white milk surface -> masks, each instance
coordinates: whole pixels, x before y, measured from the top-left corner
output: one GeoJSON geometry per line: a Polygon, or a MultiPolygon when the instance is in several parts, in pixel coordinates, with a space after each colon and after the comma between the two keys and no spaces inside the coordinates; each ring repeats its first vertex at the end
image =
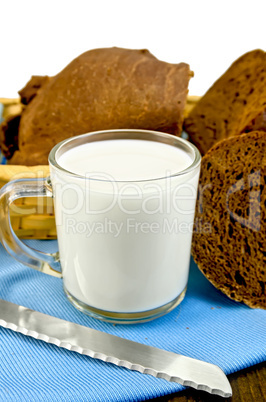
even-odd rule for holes
{"type": "Polygon", "coordinates": [[[122,181],[135,181],[153,179],[164,177],[169,174],[173,174],[182,171],[191,165],[191,157],[183,151],[175,147],[154,141],[124,139],[126,140],[113,140],[99,141],[85,144],[69,150],[62,155],[59,160],[60,167],[82,176],[93,173],[102,173],[107,174],[115,180],[122,181]]]}
{"type": "Polygon", "coordinates": [[[183,151],[171,146],[156,142],[137,140],[110,140],[86,144],[70,150],[61,156],[58,162],[64,169],[83,176],[93,173],[101,178],[105,174],[117,180],[135,180],[134,185],[122,182],[117,193],[101,191],[89,186],[90,180],[83,178],[77,178],[52,168],[51,175],[54,193],[56,219],[60,257],[65,287],[71,295],[89,306],[104,310],[118,312],[142,312],[162,306],[178,297],[187,285],[191,241],[199,168],[192,172],[176,177],[166,185],[166,179],[141,182],[136,181],[160,178],[186,169],[192,162],[191,158],[183,151]]]}

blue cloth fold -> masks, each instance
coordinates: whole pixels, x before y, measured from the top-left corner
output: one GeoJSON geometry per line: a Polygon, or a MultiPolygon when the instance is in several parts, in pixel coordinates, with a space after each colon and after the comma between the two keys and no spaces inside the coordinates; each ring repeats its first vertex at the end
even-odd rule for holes
{"type": "MultiPolygon", "coordinates": [[[[150,322],[136,325],[115,325],[98,321],[79,312],[68,302],[62,288],[62,280],[36,271],[21,264],[10,257],[0,245],[0,298],[67,320],[71,321],[125,338],[210,362],[219,366],[228,374],[266,360],[266,310],[251,309],[241,303],[237,303],[229,299],[210,284],[192,260],[187,293],[183,302],[170,313],[165,316],[150,322]]],[[[174,393],[185,388],[180,385],[145,375],[59,348],[53,345],[16,333],[11,330],[0,328],[0,357],[0,401],[122,401],[140,401],[174,393]]],[[[29,241],[30,246],[47,251],[56,250],[57,241],[29,241]]]]}

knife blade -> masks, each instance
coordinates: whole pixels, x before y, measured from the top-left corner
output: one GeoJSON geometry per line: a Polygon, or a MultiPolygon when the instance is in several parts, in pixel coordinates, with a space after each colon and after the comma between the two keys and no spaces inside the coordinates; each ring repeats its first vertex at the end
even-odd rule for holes
{"type": "Polygon", "coordinates": [[[227,398],[232,395],[232,390],[229,382],[225,374],[218,366],[199,360],[129,340],[71,322],[47,315],[13,303],[0,299],[0,326],[23,334],[87,356],[120,366],[159,378],[175,382],[227,398]]]}

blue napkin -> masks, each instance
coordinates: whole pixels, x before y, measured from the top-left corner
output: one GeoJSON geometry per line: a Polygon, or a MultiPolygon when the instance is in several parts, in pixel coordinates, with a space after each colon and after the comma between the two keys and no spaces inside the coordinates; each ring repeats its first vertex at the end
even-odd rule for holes
{"type": "MultiPolygon", "coordinates": [[[[79,312],[68,302],[63,292],[61,279],[49,276],[22,265],[11,258],[0,245],[0,298],[61,318],[145,344],[150,345],[216,364],[228,374],[266,360],[266,310],[251,309],[244,305],[230,300],[210,284],[192,260],[188,288],[184,301],[169,314],[148,323],[133,325],[115,325],[98,321],[79,312]]],[[[181,385],[138,373],[57,347],[14,332],[8,329],[0,328],[0,357],[0,401],[37,401],[139,401],[166,395],[185,389],[181,385]]],[[[56,251],[57,241],[33,241],[27,241],[32,247],[48,251],[56,251]]]]}

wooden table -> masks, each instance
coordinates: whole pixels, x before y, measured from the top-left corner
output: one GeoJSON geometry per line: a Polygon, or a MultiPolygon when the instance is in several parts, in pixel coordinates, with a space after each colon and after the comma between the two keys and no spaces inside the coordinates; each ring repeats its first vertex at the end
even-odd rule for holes
{"type": "Polygon", "coordinates": [[[230,402],[266,402],[266,362],[265,362],[237,372],[228,376],[232,388],[233,396],[230,398],[223,398],[215,395],[211,395],[206,392],[196,390],[189,388],[184,391],[174,394],[170,396],[153,399],[154,402],[230,402]]]}

